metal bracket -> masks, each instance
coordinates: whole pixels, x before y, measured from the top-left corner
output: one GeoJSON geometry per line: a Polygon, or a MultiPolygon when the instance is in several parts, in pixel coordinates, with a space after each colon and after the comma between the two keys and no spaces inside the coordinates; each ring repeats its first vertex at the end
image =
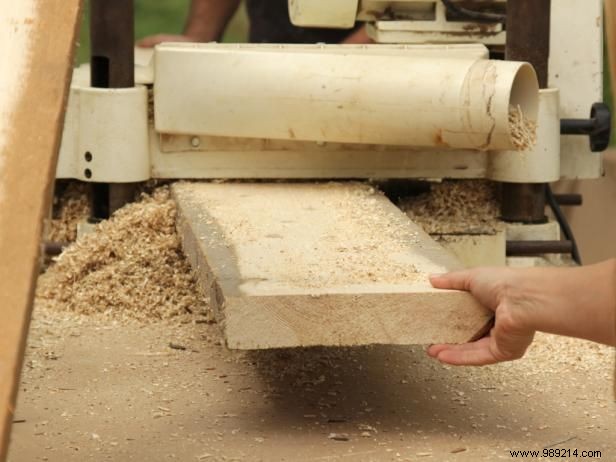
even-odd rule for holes
{"type": "Polygon", "coordinates": [[[146,86],[138,86],[133,88],[119,89],[105,89],[86,87],[71,87],[69,102],[57,169],[57,178],[73,178],[88,182],[127,183],[145,181],[150,178],[150,165],[148,127],[148,92],[146,86]]]}

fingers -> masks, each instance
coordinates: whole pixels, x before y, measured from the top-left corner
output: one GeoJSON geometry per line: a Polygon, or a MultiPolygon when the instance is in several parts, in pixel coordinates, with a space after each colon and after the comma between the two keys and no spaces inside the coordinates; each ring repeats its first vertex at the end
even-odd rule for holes
{"type": "Polygon", "coordinates": [[[493,355],[490,345],[490,337],[485,337],[475,342],[458,345],[432,345],[428,350],[428,354],[432,357],[443,363],[456,366],[480,366],[494,364],[500,361],[493,355]]]}
{"type": "Polygon", "coordinates": [[[450,347],[450,345],[442,344],[435,344],[437,345],[432,345],[428,347],[427,352],[429,356],[433,358],[437,358],[439,353],[444,350],[450,347]]]}
{"type": "Polygon", "coordinates": [[[136,44],[138,47],[145,48],[152,48],[161,43],[166,42],[189,42],[194,41],[189,37],[184,35],[162,34],[156,34],[158,35],[149,36],[137,41],[136,44]]]}
{"type": "Polygon", "coordinates": [[[431,275],[429,279],[434,288],[443,289],[460,290],[469,291],[472,278],[472,271],[460,271],[438,275],[431,275]]]}
{"type": "Polygon", "coordinates": [[[136,46],[142,48],[152,48],[160,42],[157,38],[159,37],[157,36],[149,36],[151,37],[146,37],[136,42],[136,46]]]}
{"type": "Polygon", "coordinates": [[[437,358],[438,356],[442,351],[450,349],[454,347],[460,348],[466,346],[464,345],[469,345],[472,343],[468,343],[466,344],[438,344],[432,345],[429,347],[427,351],[428,355],[434,358],[437,358]]]}
{"type": "Polygon", "coordinates": [[[428,348],[428,355],[443,363],[456,366],[481,366],[493,364],[501,362],[517,360],[523,357],[528,347],[532,342],[535,333],[525,333],[510,335],[501,333],[497,328],[493,328],[489,336],[476,341],[464,344],[456,345],[445,344],[433,345],[428,348]]]}

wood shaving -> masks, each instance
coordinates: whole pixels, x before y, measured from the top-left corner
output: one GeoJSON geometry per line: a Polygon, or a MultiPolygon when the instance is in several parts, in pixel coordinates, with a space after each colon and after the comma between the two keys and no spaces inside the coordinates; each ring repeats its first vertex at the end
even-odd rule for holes
{"type": "Polygon", "coordinates": [[[510,107],[509,112],[509,123],[511,132],[512,142],[517,150],[522,151],[532,148],[536,143],[536,133],[537,127],[536,123],[530,120],[525,117],[519,104],[517,107],[510,107]]]}
{"type": "Polygon", "coordinates": [[[70,182],[65,189],[55,200],[54,207],[57,211],[52,218],[48,221],[47,236],[48,240],[56,242],[74,242],[77,237],[77,225],[81,222],[85,221],[90,215],[90,198],[87,184],[76,182],[70,182]]]}
{"type": "Polygon", "coordinates": [[[399,206],[414,222],[422,226],[426,232],[433,235],[448,234],[493,234],[502,229],[503,225],[499,219],[500,209],[497,185],[491,182],[482,180],[453,180],[432,184],[430,192],[416,196],[401,199],[399,206]]]}
{"type": "Polygon", "coordinates": [[[140,202],[130,204],[116,212],[110,220],[100,223],[93,233],[84,236],[71,245],[39,279],[37,290],[37,302],[55,310],[67,310],[82,314],[102,313],[116,318],[146,321],[170,318],[194,313],[209,317],[206,301],[198,292],[191,269],[182,252],[175,226],[176,210],[167,187],[161,187],[149,195],[143,195],[140,202]]]}

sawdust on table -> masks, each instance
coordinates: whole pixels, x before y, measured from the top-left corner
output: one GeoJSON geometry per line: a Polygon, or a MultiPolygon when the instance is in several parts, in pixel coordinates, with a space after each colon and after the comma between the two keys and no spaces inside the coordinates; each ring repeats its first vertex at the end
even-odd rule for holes
{"type": "Polygon", "coordinates": [[[377,346],[346,348],[307,348],[245,352],[228,350],[220,343],[216,326],[163,322],[146,325],[128,325],[115,328],[75,314],[37,310],[31,330],[16,419],[25,419],[14,434],[11,460],[79,461],[84,460],[121,460],[128,452],[142,459],[159,459],[220,461],[241,460],[337,460],[370,461],[378,460],[487,461],[512,459],[507,450],[550,447],[555,444],[602,451],[605,460],[616,449],[613,434],[615,408],[609,388],[613,356],[610,347],[539,333],[524,360],[478,368],[458,368],[442,365],[427,357],[422,347],[377,346]],[[170,340],[185,346],[185,351],[168,347],[170,340]]]}
{"type": "Polygon", "coordinates": [[[118,319],[148,321],[182,316],[201,315],[207,320],[211,319],[205,298],[199,293],[191,269],[182,252],[180,239],[175,229],[176,209],[167,187],[160,187],[150,195],[144,194],[140,201],[126,206],[115,213],[112,218],[97,225],[95,231],[80,238],[62,253],[39,279],[36,295],[38,304],[54,310],[67,310],[81,314],[105,314],[118,319]]]}
{"type": "Polygon", "coordinates": [[[84,221],[89,217],[91,208],[89,190],[87,184],[78,182],[70,182],[66,188],[55,200],[54,208],[58,210],[57,215],[53,216],[48,222],[47,233],[46,238],[51,241],[58,242],[74,242],[77,237],[77,228],[79,223],[84,221]]]}
{"type": "Polygon", "coordinates": [[[512,142],[517,150],[522,151],[532,148],[536,143],[536,133],[537,127],[536,123],[530,120],[524,115],[520,106],[515,107],[510,107],[509,114],[509,124],[511,132],[512,142]]]}
{"type": "Polygon", "coordinates": [[[489,181],[481,180],[450,180],[432,184],[430,192],[415,196],[404,198],[399,203],[400,208],[416,223],[420,225],[430,234],[494,234],[503,228],[503,224],[499,219],[500,209],[497,185],[489,181]]]}

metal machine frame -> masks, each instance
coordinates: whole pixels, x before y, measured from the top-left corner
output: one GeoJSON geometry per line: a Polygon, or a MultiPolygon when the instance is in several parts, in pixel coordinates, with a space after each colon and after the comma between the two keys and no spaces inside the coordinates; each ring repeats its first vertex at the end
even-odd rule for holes
{"type": "MultiPolygon", "coordinates": [[[[121,191],[124,184],[160,179],[269,178],[273,179],[400,178],[429,180],[486,178],[504,183],[502,216],[507,221],[524,223],[528,233],[513,232],[522,239],[559,241],[558,229],[554,223],[545,224],[545,185],[561,178],[599,178],[602,174],[602,155],[592,151],[587,138],[568,134],[596,134],[596,119],[588,117],[591,106],[603,97],[602,0],[508,0],[506,32],[501,23],[471,21],[449,16],[442,1],[403,0],[394,7],[380,0],[344,0],[326,8],[322,0],[290,0],[291,19],[298,25],[352,26],[356,19],[368,21],[368,30],[374,39],[389,45],[284,45],[160,44],[150,56],[138,56],[134,84],[125,69],[132,68],[132,40],[123,40],[124,46],[110,50],[106,27],[124,9],[131,10],[118,25],[132,32],[132,2],[93,0],[93,11],[100,15],[91,23],[94,44],[92,64],[75,70],[56,178],[73,178],[121,191]],[[538,72],[540,87],[539,132],[537,149],[526,153],[464,149],[333,142],[321,140],[306,141],[213,135],[205,131],[189,132],[200,112],[189,105],[168,104],[170,100],[193,101],[208,91],[208,82],[203,76],[212,55],[235,57],[241,75],[228,68],[229,81],[251,75],[251,62],[242,55],[261,51],[272,53],[292,67],[296,55],[418,56],[487,59],[490,53],[497,55],[504,51],[507,59],[530,62],[538,72]]],[[[224,133],[243,132],[242,127],[229,123],[224,133]]],[[[202,111],[212,117],[216,111],[202,111]]]]}
{"type": "MultiPolygon", "coordinates": [[[[157,132],[151,112],[162,92],[193,92],[206,84],[196,71],[201,60],[206,60],[210,47],[229,50],[275,47],[271,45],[214,45],[192,46],[168,44],[159,46],[150,60],[138,57],[136,87],[104,89],[90,84],[87,66],[76,70],[73,82],[57,177],[93,182],[121,182],[142,181],[151,178],[347,178],[351,177],[438,178],[486,178],[500,180],[490,167],[490,153],[361,145],[229,138],[223,139],[200,134],[178,135],[157,132]],[[153,78],[156,67],[156,79],[164,81],[168,73],[184,76],[185,84],[182,88],[162,87],[153,78]],[[148,100],[147,91],[153,85],[154,99],[148,100]],[[93,154],[93,160],[86,160],[85,152],[93,154]]],[[[548,87],[560,89],[560,118],[587,119],[592,104],[602,99],[603,75],[601,0],[560,0],[553,4],[550,43],[555,44],[550,51],[548,87]],[[572,20],[584,33],[570,34],[572,20]]],[[[602,155],[590,152],[588,141],[582,137],[562,136],[560,151],[560,178],[599,178],[602,173],[602,155]]],[[[302,50],[348,53],[351,47],[355,53],[368,53],[375,49],[403,55],[418,44],[405,45],[341,46],[332,45],[274,46],[282,53],[302,50]]],[[[181,123],[183,113],[169,114],[181,123]]],[[[464,40],[444,33],[440,36],[452,40],[464,40]]],[[[439,46],[430,46],[436,56],[439,46]]],[[[472,53],[486,53],[475,48],[472,53]]],[[[409,41],[418,38],[410,34],[409,41]]]]}

